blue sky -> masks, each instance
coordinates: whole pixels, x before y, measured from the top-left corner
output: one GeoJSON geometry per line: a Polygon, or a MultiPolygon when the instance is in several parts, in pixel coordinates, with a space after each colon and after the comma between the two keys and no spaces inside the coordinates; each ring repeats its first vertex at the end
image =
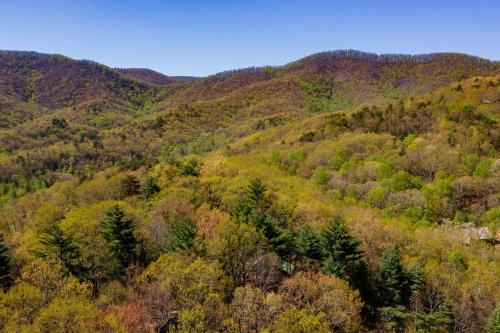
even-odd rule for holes
{"type": "Polygon", "coordinates": [[[500,1],[496,0],[258,0],[251,1],[201,0],[156,1],[108,0],[51,0],[0,0],[0,49],[31,50],[48,53],[59,53],[78,59],[91,59],[113,67],[148,67],[169,75],[207,75],[224,70],[255,65],[280,65],[319,51],[342,49],[355,49],[379,53],[425,53],[443,51],[461,52],[500,61],[500,1]]]}

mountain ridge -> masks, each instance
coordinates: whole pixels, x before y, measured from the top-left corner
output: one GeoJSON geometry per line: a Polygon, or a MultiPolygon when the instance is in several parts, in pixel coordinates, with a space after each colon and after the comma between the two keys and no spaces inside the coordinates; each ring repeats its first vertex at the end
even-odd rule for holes
{"type": "Polygon", "coordinates": [[[500,77],[498,63],[454,53],[419,56],[382,56],[352,51],[335,51],[310,56],[284,66],[239,69],[193,80],[172,78],[147,69],[115,69],[90,61],[77,61],[61,56],[0,52],[0,236],[0,331],[39,331],[55,325],[68,326],[65,314],[76,319],[71,327],[84,332],[161,332],[166,320],[174,313],[177,321],[167,329],[173,332],[285,332],[298,320],[307,332],[309,323],[321,323],[323,332],[449,331],[453,325],[464,332],[487,332],[483,329],[498,310],[500,261],[495,231],[499,230],[500,196],[500,77]],[[476,229],[488,238],[473,239],[476,229]],[[256,309],[263,309],[262,316],[254,316],[256,309]]]}

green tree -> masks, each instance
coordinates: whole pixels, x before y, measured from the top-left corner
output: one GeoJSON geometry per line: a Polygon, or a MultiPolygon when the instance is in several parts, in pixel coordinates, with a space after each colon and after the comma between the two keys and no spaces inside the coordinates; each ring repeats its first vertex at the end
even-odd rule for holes
{"type": "Polygon", "coordinates": [[[250,181],[247,188],[247,195],[239,200],[232,209],[231,214],[239,221],[245,222],[254,225],[268,240],[273,249],[280,257],[285,258],[289,256],[293,250],[294,246],[293,241],[293,233],[288,229],[283,226],[279,219],[269,214],[269,208],[272,203],[266,196],[267,189],[260,179],[256,178],[250,181]]]}
{"type": "Polygon", "coordinates": [[[137,247],[138,243],[135,232],[135,223],[134,219],[126,218],[124,210],[118,205],[114,205],[106,214],[105,218],[100,223],[100,232],[108,243],[111,250],[119,262],[118,272],[122,273],[124,268],[125,268],[137,258],[137,247]]]}
{"type": "Polygon", "coordinates": [[[257,254],[263,252],[267,246],[267,242],[264,236],[252,226],[245,223],[229,221],[220,224],[217,228],[215,237],[208,243],[208,252],[221,263],[223,269],[231,279],[233,288],[244,285],[247,281],[248,275],[246,268],[247,261],[257,254]]]}
{"type": "Polygon", "coordinates": [[[10,256],[7,248],[5,245],[4,239],[3,235],[0,235],[0,286],[5,289],[5,288],[9,286],[11,279],[10,272],[11,274],[10,265],[10,256]]]}
{"type": "Polygon", "coordinates": [[[160,191],[160,189],[157,183],[157,179],[156,178],[151,176],[147,176],[145,180],[140,189],[140,194],[141,198],[146,200],[153,196],[155,194],[160,191]]]}
{"type": "Polygon", "coordinates": [[[41,229],[40,240],[42,247],[38,254],[41,258],[48,258],[57,260],[68,272],[80,278],[84,278],[85,273],[82,267],[78,266],[78,259],[80,256],[80,252],[70,239],[64,234],[60,227],[58,222],[56,221],[41,229]]]}
{"type": "Polygon", "coordinates": [[[418,264],[413,264],[408,267],[408,268],[406,272],[407,279],[411,292],[415,292],[421,290],[423,287],[425,282],[425,278],[423,268],[418,264]]]}
{"type": "Polygon", "coordinates": [[[473,175],[483,180],[487,178],[489,176],[492,163],[492,159],[482,159],[476,166],[473,175]]]}
{"type": "Polygon", "coordinates": [[[419,177],[415,177],[411,176],[407,171],[401,170],[388,179],[387,182],[388,185],[392,191],[403,191],[408,189],[417,188],[421,188],[421,181],[419,177]]]}
{"type": "Polygon", "coordinates": [[[53,118],[52,120],[52,124],[54,127],[55,128],[60,128],[58,129],[66,128],[68,126],[67,121],[63,118],[53,118]]]}
{"type": "Polygon", "coordinates": [[[452,332],[453,317],[452,306],[450,301],[445,301],[439,305],[435,311],[431,313],[423,312],[416,312],[408,311],[405,307],[401,305],[394,307],[386,307],[380,309],[385,319],[385,326],[387,330],[399,332],[408,331],[415,332],[438,333],[452,332]]]}
{"type": "Polygon", "coordinates": [[[264,214],[254,211],[249,220],[256,228],[259,231],[268,239],[269,243],[275,252],[282,258],[287,258],[293,252],[294,248],[293,240],[294,236],[291,230],[281,227],[279,221],[274,217],[268,214],[264,214]]]}
{"type": "Polygon", "coordinates": [[[315,171],[311,178],[316,184],[321,185],[325,185],[331,178],[332,177],[330,172],[327,170],[320,169],[320,170],[315,171]]]}
{"type": "Polygon", "coordinates": [[[126,175],[124,179],[122,181],[122,188],[123,192],[126,196],[130,196],[138,194],[140,189],[140,183],[136,176],[130,175],[126,175]]]}
{"type": "Polygon", "coordinates": [[[265,198],[265,193],[267,189],[260,179],[256,178],[251,180],[248,186],[248,198],[250,202],[251,203],[252,203],[254,207],[259,208],[263,202],[265,198]]]}
{"type": "Polygon", "coordinates": [[[196,233],[196,229],[195,225],[191,219],[184,217],[179,216],[175,216],[175,219],[170,223],[171,231],[171,236],[168,245],[168,250],[173,251],[178,250],[187,251],[191,251],[194,247],[194,242],[196,233]]]}
{"type": "Polygon", "coordinates": [[[463,159],[463,162],[464,164],[468,174],[471,175],[472,175],[477,165],[480,161],[480,159],[478,155],[474,153],[469,153],[471,154],[467,154],[463,159]]]}
{"type": "Polygon", "coordinates": [[[326,258],[323,262],[325,273],[335,275],[342,278],[346,278],[352,281],[355,279],[357,271],[362,263],[362,252],[359,248],[360,242],[352,236],[350,235],[342,218],[337,216],[328,224],[326,228],[321,231],[321,244],[323,252],[326,258]]]}
{"type": "Polygon", "coordinates": [[[325,313],[321,312],[316,312],[310,307],[306,307],[301,310],[293,308],[283,313],[275,319],[270,328],[269,332],[278,333],[306,333],[310,332],[325,333],[331,332],[331,330],[327,319],[325,313]]]}
{"type": "Polygon", "coordinates": [[[370,203],[374,206],[379,208],[383,208],[385,205],[386,200],[389,193],[389,192],[386,188],[380,187],[376,187],[372,189],[367,193],[367,198],[370,203]]]}
{"type": "Polygon", "coordinates": [[[400,304],[404,306],[407,302],[409,297],[409,286],[407,278],[402,265],[402,259],[398,247],[395,245],[383,252],[380,264],[379,278],[380,278],[382,284],[382,288],[384,292],[384,301],[390,305],[396,305],[400,304]]]}
{"type": "Polygon", "coordinates": [[[200,175],[199,165],[198,161],[194,159],[190,159],[190,160],[180,165],[180,175],[183,176],[194,176],[196,177],[200,175]]]}
{"type": "Polygon", "coordinates": [[[306,224],[300,230],[297,237],[296,242],[297,251],[301,256],[320,261],[323,259],[323,252],[321,242],[321,237],[318,231],[312,228],[310,225],[306,224]]]}

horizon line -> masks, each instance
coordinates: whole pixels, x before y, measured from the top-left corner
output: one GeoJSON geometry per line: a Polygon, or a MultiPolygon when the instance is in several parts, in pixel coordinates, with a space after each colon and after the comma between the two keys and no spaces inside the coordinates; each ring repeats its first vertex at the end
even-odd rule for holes
{"type": "Polygon", "coordinates": [[[302,60],[316,56],[331,54],[347,57],[356,55],[373,59],[394,57],[403,58],[423,58],[431,56],[451,54],[460,55],[487,61],[494,63],[500,63],[500,60],[496,60],[484,57],[474,55],[463,52],[453,51],[442,51],[426,53],[378,53],[353,49],[335,49],[316,52],[279,65],[252,65],[244,67],[229,69],[216,72],[212,74],[204,75],[181,75],[183,74],[170,75],[150,67],[143,67],[137,66],[129,67],[111,66],[91,59],[71,57],[60,53],[49,53],[32,50],[10,50],[0,49],[0,53],[24,53],[42,56],[57,56],[66,58],[74,61],[89,62],[97,64],[115,70],[135,69],[146,70],[150,70],[165,76],[174,78],[179,77],[204,78],[221,75],[228,73],[242,71],[252,69],[260,69],[268,67],[281,68],[298,62],[302,60]]]}

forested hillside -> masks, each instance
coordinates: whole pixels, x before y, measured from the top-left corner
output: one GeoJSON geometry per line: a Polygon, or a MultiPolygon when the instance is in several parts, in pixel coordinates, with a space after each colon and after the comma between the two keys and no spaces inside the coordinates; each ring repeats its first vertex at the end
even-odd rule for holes
{"type": "Polygon", "coordinates": [[[0,281],[0,326],[3,332],[469,332],[498,332],[500,325],[500,158],[500,63],[465,55],[448,53],[415,56],[370,54],[353,51],[335,51],[313,55],[283,66],[240,69],[203,78],[171,77],[146,69],[114,69],[89,61],[78,61],[57,55],[4,51],[0,53],[0,281]]]}

